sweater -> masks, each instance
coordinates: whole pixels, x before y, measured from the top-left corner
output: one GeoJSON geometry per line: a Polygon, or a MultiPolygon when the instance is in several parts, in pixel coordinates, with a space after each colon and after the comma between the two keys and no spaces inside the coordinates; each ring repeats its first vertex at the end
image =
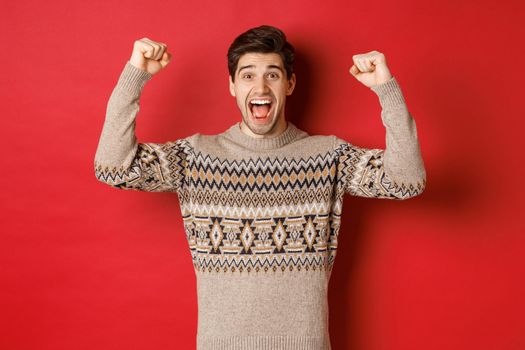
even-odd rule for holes
{"type": "Polygon", "coordinates": [[[420,151],[415,122],[408,110],[400,87],[395,77],[370,89],[377,94],[382,109],[381,118],[386,130],[386,149],[374,149],[357,146],[334,135],[311,135],[287,120],[287,129],[276,137],[256,138],[243,133],[238,122],[215,135],[196,133],[167,143],[139,143],[134,132],[140,96],[146,82],[152,78],[150,74],[133,66],[127,61],[107,104],[106,116],[94,161],[95,179],[117,189],[175,193],[178,197],[185,232],[196,276],[198,300],[198,320],[196,340],[198,350],[331,350],[328,326],[328,285],[337,250],[344,194],[371,198],[404,200],[421,194],[425,188],[426,174],[420,151]]]}

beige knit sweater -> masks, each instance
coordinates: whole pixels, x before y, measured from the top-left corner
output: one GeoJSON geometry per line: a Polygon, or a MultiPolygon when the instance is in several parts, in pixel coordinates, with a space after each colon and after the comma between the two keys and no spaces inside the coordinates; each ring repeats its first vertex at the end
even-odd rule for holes
{"type": "Polygon", "coordinates": [[[169,191],[178,194],[185,231],[197,278],[198,302],[197,350],[330,350],[327,290],[337,248],[344,193],[365,197],[392,199],[406,199],[421,194],[425,188],[426,174],[420,151],[415,122],[408,110],[396,78],[370,89],[378,95],[382,110],[381,117],[386,130],[386,150],[359,147],[333,135],[310,135],[289,122],[286,130],[278,136],[267,139],[252,138],[241,131],[238,122],[216,135],[196,134],[166,143],[138,143],[134,130],[141,92],[151,75],[131,65],[128,60],[108,101],[106,117],[94,159],[95,175],[98,180],[116,188],[147,191],[169,191]]]}

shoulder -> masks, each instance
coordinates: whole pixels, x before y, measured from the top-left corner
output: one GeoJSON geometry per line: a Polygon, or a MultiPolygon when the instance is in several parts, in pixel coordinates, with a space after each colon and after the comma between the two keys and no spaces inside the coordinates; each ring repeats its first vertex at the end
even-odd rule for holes
{"type": "Polygon", "coordinates": [[[310,146],[316,148],[325,149],[329,149],[333,146],[334,142],[334,135],[325,135],[318,134],[314,135],[308,135],[304,137],[297,140],[296,141],[297,143],[302,145],[303,146],[310,146]]]}
{"type": "Polygon", "coordinates": [[[223,148],[221,141],[221,134],[207,134],[198,132],[188,136],[183,139],[186,144],[196,153],[213,154],[223,148]]]}
{"type": "Polygon", "coordinates": [[[334,149],[337,149],[345,145],[347,146],[351,145],[351,143],[344,139],[337,136],[333,136],[333,143],[334,149]]]}
{"type": "Polygon", "coordinates": [[[344,139],[332,134],[327,135],[311,135],[304,139],[306,143],[322,145],[323,148],[331,150],[331,151],[339,149],[342,147],[346,147],[351,146],[351,143],[344,139]]]}

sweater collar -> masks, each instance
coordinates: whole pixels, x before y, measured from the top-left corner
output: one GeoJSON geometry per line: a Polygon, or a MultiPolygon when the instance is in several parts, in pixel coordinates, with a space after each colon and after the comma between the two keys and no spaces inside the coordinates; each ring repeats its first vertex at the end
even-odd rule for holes
{"type": "Polygon", "coordinates": [[[270,137],[257,138],[246,134],[240,129],[240,122],[237,122],[225,131],[225,135],[237,143],[245,147],[256,150],[261,149],[267,150],[281,148],[303,134],[307,134],[305,132],[299,129],[293,124],[287,120],[287,127],[283,132],[276,136],[270,137]]]}

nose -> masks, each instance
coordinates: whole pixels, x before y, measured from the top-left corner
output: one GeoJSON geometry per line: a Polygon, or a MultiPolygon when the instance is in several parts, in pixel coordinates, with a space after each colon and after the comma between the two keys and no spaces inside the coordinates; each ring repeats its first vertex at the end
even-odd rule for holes
{"type": "Polygon", "coordinates": [[[265,77],[261,77],[254,80],[254,92],[257,94],[264,94],[268,93],[269,89],[266,79],[263,78],[265,77]]]}

